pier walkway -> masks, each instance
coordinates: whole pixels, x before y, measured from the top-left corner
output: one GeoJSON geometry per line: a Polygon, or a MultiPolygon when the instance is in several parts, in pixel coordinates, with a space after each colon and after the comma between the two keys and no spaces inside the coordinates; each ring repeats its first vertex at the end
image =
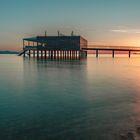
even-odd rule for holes
{"type": "Polygon", "coordinates": [[[67,57],[75,57],[87,56],[87,52],[92,51],[90,52],[95,51],[96,57],[98,57],[102,52],[104,53],[106,52],[110,54],[111,51],[111,53],[113,58],[115,57],[115,53],[118,52],[123,52],[128,53],[129,59],[131,56],[131,54],[139,54],[140,52],[140,47],[128,46],[109,46],[103,45],[105,46],[99,45],[88,45],[88,41],[81,36],[78,36],[71,34],[71,36],[65,36],[58,33],[58,36],[46,36],[46,33],[45,36],[39,36],[28,38],[24,38],[23,41],[23,51],[19,53],[19,56],[23,55],[25,58],[25,55],[31,56],[39,58],[41,55],[41,59],[43,57],[47,58],[47,55],[49,58],[64,57],[62,56],[67,57]]]}
{"type": "Polygon", "coordinates": [[[131,56],[132,52],[136,52],[134,53],[140,52],[140,49],[138,48],[120,48],[116,47],[118,48],[106,47],[101,47],[95,48],[97,47],[92,48],[88,47],[86,48],[82,48],[83,51],[95,51],[96,57],[98,57],[101,50],[102,51],[111,51],[112,52],[112,56],[114,59],[115,55],[115,52],[128,52],[129,59],[131,56]]]}

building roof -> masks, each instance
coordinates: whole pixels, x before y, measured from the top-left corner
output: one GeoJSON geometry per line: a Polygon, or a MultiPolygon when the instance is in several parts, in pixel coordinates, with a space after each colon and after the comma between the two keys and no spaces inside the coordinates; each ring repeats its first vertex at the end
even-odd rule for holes
{"type": "Polygon", "coordinates": [[[78,38],[79,40],[80,37],[84,39],[83,37],[79,36],[39,36],[35,37],[27,38],[22,39],[26,41],[37,42],[43,42],[47,43],[48,40],[55,39],[55,40],[62,39],[74,39],[78,38]]]}

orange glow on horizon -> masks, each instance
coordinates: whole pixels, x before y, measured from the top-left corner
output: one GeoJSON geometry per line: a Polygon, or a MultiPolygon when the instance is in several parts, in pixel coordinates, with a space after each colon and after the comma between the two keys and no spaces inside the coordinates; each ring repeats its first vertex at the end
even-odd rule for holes
{"type": "Polygon", "coordinates": [[[107,41],[109,40],[104,41],[92,42],[92,41],[87,44],[90,45],[96,45],[99,46],[97,45],[101,46],[99,45],[104,46],[120,46],[124,47],[122,46],[133,47],[140,47],[140,37],[138,38],[131,38],[125,39],[113,40],[107,41]]]}

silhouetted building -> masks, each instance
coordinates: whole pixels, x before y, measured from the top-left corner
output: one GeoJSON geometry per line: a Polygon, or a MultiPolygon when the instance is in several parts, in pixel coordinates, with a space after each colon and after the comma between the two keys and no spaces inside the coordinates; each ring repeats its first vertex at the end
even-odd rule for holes
{"type": "Polygon", "coordinates": [[[38,37],[28,38],[23,39],[24,43],[24,49],[33,49],[46,50],[44,49],[49,50],[77,50],[77,51],[87,47],[87,40],[80,36],[36,36],[38,37]]]}
{"type": "Polygon", "coordinates": [[[83,51],[82,48],[87,48],[87,40],[80,36],[75,36],[73,32],[72,32],[71,36],[65,36],[58,32],[58,36],[47,36],[47,34],[45,31],[45,36],[40,36],[29,38],[24,38],[23,41],[23,52],[22,52],[18,55],[22,55],[23,53],[24,57],[27,53],[30,57],[33,54],[34,57],[40,57],[38,56],[44,57],[48,56],[52,58],[52,57],[61,56],[78,56],[87,55],[87,51],[83,51]]]}

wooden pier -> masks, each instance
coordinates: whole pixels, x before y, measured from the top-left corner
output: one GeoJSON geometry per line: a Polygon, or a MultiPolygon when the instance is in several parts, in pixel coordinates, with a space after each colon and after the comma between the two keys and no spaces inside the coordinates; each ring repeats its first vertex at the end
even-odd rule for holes
{"type": "Polygon", "coordinates": [[[140,52],[140,49],[136,49],[135,47],[135,49],[131,48],[90,48],[86,47],[88,48],[82,48],[82,50],[87,51],[93,51],[91,50],[95,51],[96,56],[98,59],[99,55],[99,52],[102,51],[108,51],[112,52],[112,56],[114,59],[115,55],[115,52],[128,52],[128,57],[130,58],[132,53],[140,52]]]}
{"type": "Polygon", "coordinates": [[[19,55],[19,56],[23,55],[24,57],[27,56],[31,57],[31,56],[39,58],[46,58],[53,59],[60,58],[65,59],[70,58],[77,58],[85,56],[87,56],[87,52],[90,51],[95,51],[96,57],[98,58],[101,51],[104,51],[111,52],[113,59],[115,56],[116,52],[127,52],[129,59],[131,56],[131,54],[135,52],[135,53],[140,52],[140,49],[138,48],[131,47],[127,48],[126,47],[110,46],[102,46],[104,47],[98,46],[93,46],[95,47],[88,45],[88,41],[81,36],[75,36],[72,32],[71,36],[65,36],[58,33],[58,36],[46,36],[46,33],[45,36],[39,36],[28,38],[24,38],[23,41],[23,50],[19,55]]]}

